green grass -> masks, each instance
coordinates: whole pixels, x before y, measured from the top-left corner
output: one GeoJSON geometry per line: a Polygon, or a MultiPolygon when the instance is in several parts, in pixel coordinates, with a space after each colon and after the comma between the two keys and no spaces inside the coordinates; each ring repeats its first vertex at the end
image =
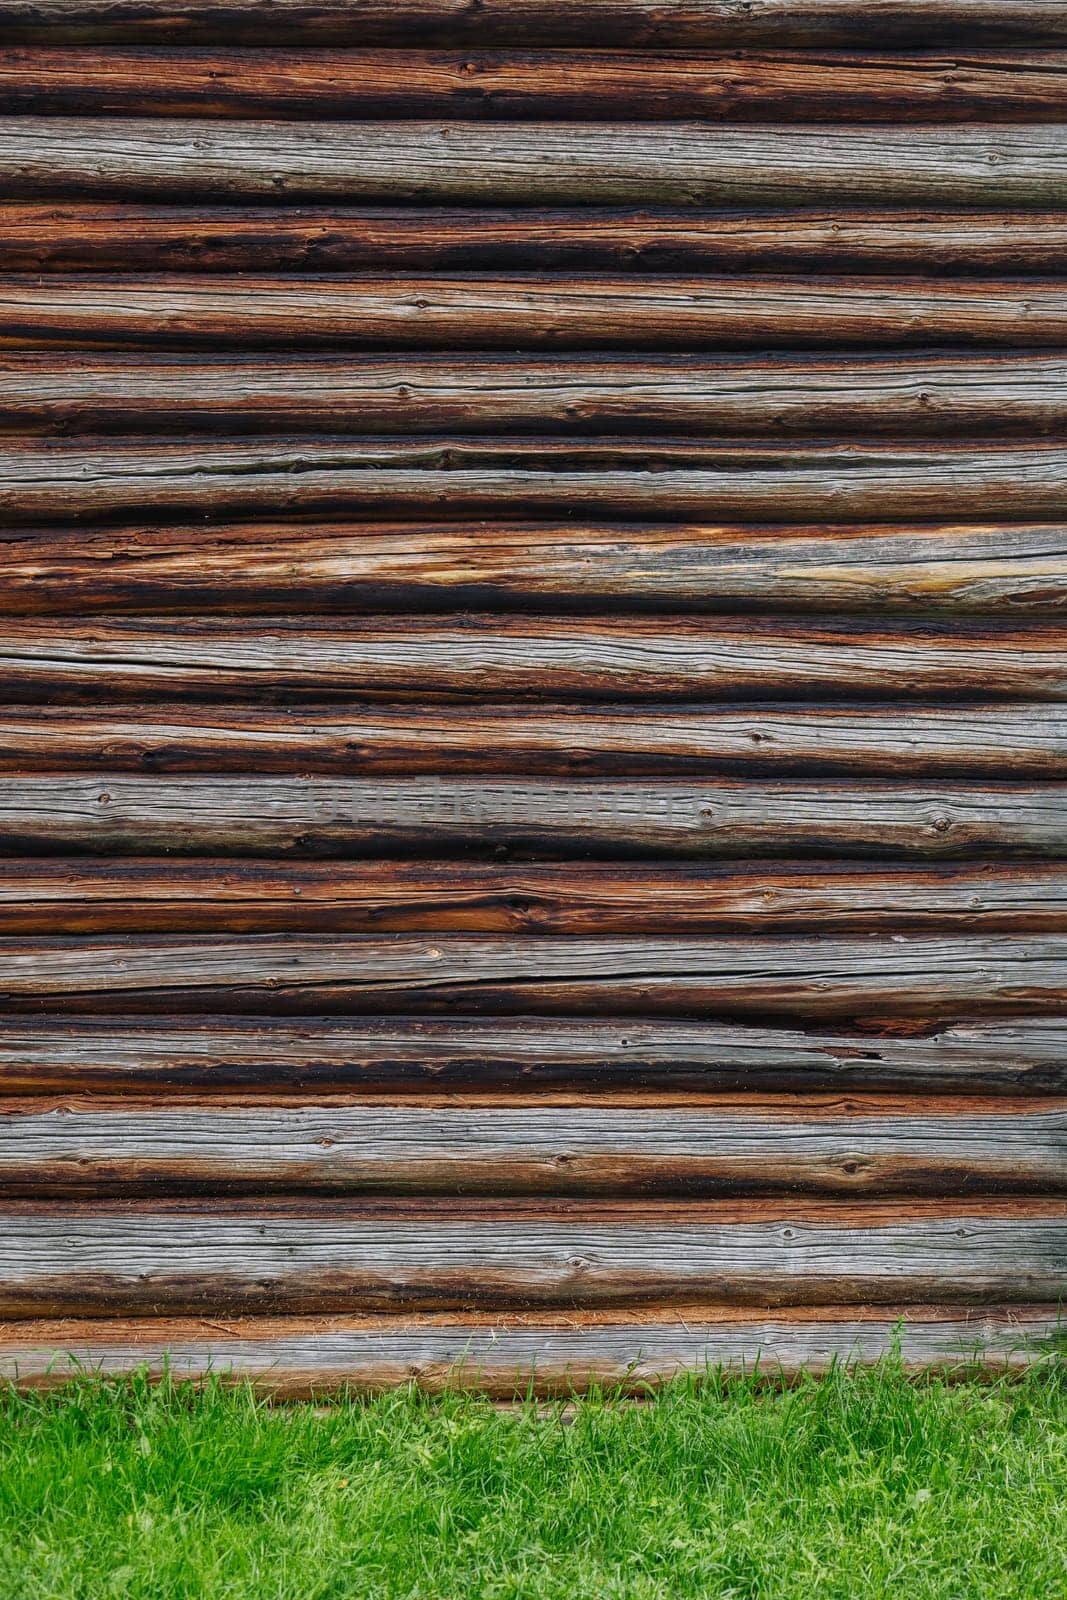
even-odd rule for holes
{"type": "Polygon", "coordinates": [[[1066,1366],[995,1384],[910,1383],[892,1369],[781,1389],[714,1379],[677,1385],[639,1407],[594,1398],[570,1409],[500,1411],[458,1395],[431,1402],[408,1392],[328,1407],[265,1407],[244,1390],[80,1384],[52,1396],[0,1397],[0,1595],[25,1600],[210,1597],[214,1600],[339,1600],[343,1597],[475,1597],[479,1600],[809,1596],[824,1600],[958,1600],[989,1596],[1052,1599],[1067,1593],[1067,1371],[1066,1366]]]}

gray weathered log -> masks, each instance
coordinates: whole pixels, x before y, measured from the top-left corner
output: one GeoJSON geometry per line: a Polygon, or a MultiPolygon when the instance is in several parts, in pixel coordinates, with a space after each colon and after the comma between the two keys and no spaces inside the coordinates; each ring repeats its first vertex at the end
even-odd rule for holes
{"type": "Polygon", "coordinates": [[[365,1103],[351,1097],[318,1103],[128,1102],[66,1098],[60,1101],[0,1100],[0,1194],[11,1197],[304,1193],[663,1195],[678,1194],[977,1195],[1003,1192],[1049,1196],[1067,1193],[1067,1099],[1015,1101],[862,1097],[846,1101],[812,1097],[651,1106],[626,1100],[595,1104],[365,1103]]]}
{"type": "Polygon", "coordinates": [[[88,1376],[121,1377],[250,1383],[262,1395],[291,1400],[412,1385],[426,1391],[468,1389],[503,1400],[572,1395],[593,1386],[644,1397],[650,1385],[717,1370],[764,1376],[770,1383],[876,1363],[889,1357],[915,1372],[1013,1372],[1062,1359],[1062,1315],[1056,1306],[937,1311],[928,1307],[865,1311],[860,1307],[780,1310],[775,1315],[699,1306],[626,1308],[625,1313],[469,1314],[462,1322],[444,1313],[386,1317],[248,1318],[230,1322],[165,1318],[9,1323],[0,1339],[0,1379],[27,1390],[48,1389],[88,1376]]]}
{"type": "MultiPolygon", "coordinates": [[[[914,778],[937,775],[1007,778],[1067,778],[1067,711],[1049,705],[1024,703],[926,707],[755,705],[745,707],[601,705],[484,701],[474,706],[420,702],[409,709],[369,702],[336,710],[313,705],[258,709],[239,704],[105,705],[95,697],[111,685],[112,661],[99,665],[99,688],[84,680],[96,703],[92,708],[43,706],[0,710],[0,772],[65,771],[211,773],[484,774],[606,775],[730,774],[805,775],[837,773],[914,778]]],[[[0,628],[0,684],[10,684],[10,645],[0,628]]],[[[877,693],[915,690],[915,677],[899,686],[889,665],[877,693]]],[[[846,647],[842,646],[841,683],[852,690],[846,647]]],[[[1048,689],[1032,666],[1034,691],[1048,689]]],[[[411,687],[417,690],[425,673],[414,668],[411,687]]],[[[796,689],[810,688],[798,669],[796,689]]],[[[699,661],[692,676],[696,685],[702,681],[699,661]]]]}
{"type": "Polygon", "coordinates": [[[803,1031],[727,1025],[718,1022],[477,1017],[360,1019],[69,1017],[48,1016],[0,1019],[0,1096],[95,1092],[136,1096],[296,1093],[551,1095],[592,1102],[601,1093],[620,1090],[673,1103],[679,1095],[770,1092],[907,1093],[1026,1096],[1067,1094],[1067,1018],[943,1025],[906,1033],[803,1031]]]}
{"type": "Polygon", "coordinates": [[[965,205],[989,207],[1062,206],[1067,202],[1067,151],[1058,124],[906,127],[768,124],[729,126],[682,122],[654,124],[379,122],[277,122],[248,120],[25,117],[0,118],[0,191],[9,196],[90,193],[101,196],[329,198],[381,201],[708,205],[843,203],[857,202],[965,205]]]}
{"type": "Polygon", "coordinates": [[[202,854],[332,856],[460,851],[504,846],[559,855],[787,856],[932,857],[1067,855],[1067,784],[999,785],[943,781],[935,785],[695,780],[606,780],[583,782],[490,779],[153,778],[111,774],[98,776],[0,777],[0,847],[5,853],[202,854]]]}
{"type": "MultiPolygon", "coordinates": [[[[8,275],[0,278],[0,344],[10,347],[260,347],[369,347],[635,350],[939,345],[1060,346],[1067,342],[1067,285],[1061,280],[968,279],[775,276],[687,277],[527,273],[507,275],[271,277],[8,275]]],[[[426,378],[414,355],[411,382],[421,392],[426,378]]],[[[863,368],[849,369],[847,388],[862,387],[863,368]]],[[[773,390],[779,369],[763,362],[760,369],[773,390]]]]}
{"type": "Polygon", "coordinates": [[[0,1312],[11,1318],[113,1313],[118,1303],[129,1313],[349,1312],[362,1309],[539,1306],[605,1306],[705,1299],[748,1305],[883,1304],[930,1300],[943,1304],[1058,1301],[1067,1286],[1067,1201],[914,1200],[890,1204],[788,1200],[723,1202],[577,1202],[510,1199],[499,1201],[238,1201],[195,1201],[70,1203],[8,1202],[0,1207],[0,1312]]]}
{"type": "Polygon", "coordinates": [[[0,522],[193,513],[204,518],[270,511],[304,516],[332,509],[344,516],[396,506],[439,517],[475,510],[564,513],[599,512],[668,520],[719,516],[746,519],[799,518],[849,524],[858,518],[1059,517],[1067,513],[1067,450],[1058,444],[933,446],[855,442],[802,445],[650,440],[392,439],[344,437],[327,439],[140,441],[35,439],[0,450],[0,522]]]}
{"type": "MultiPolygon", "coordinates": [[[[307,694],[337,698],[369,693],[424,698],[433,694],[572,696],[609,700],[623,695],[691,698],[898,698],[954,696],[1060,701],[1067,697],[1065,630],[1060,624],[895,622],[848,618],[825,622],[656,616],[645,618],[504,618],[491,614],[420,618],[397,616],[313,619],[263,614],[237,619],[168,618],[0,618],[0,687],[9,695],[89,693],[96,703],[105,696],[307,694]]],[[[370,723],[363,734],[351,727],[356,749],[374,743],[370,723]]],[[[981,741],[983,709],[971,708],[975,737],[981,741]]],[[[535,739],[535,724],[500,737],[535,739]]],[[[1046,737],[1058,739],[1060,728],[1053,714],[1045,727],[1046,737]]],[[[581,732],[573,729],[574,747],[581,751],[581,732]]],[[[449,770],[443,753],[433,768],[449,770]]],[[[606,719],[599,737],[611,741],[606,719]]],[[[380,720],[384,742],[389,713],[380,720]]]]}
{"type": "Polygon", "coordinates": [[[0,941],[0,998],[7,1010],[274,1012],[292,1014],[455,1011],[562,1014],[835,1017],[914,1017],[922,1020],[1057,1013],[1067,1009],[1067,935],[823,939],[497,937],[439,934],[429,936],[293,935],[10,938],[0,941]]]}
{"type": "Polygon", "coordinates": [[[373,431],[382,435],[468,430],[480,434],[524,430],[572,435],[647,432],[691,436],[757,437],[913,434],[934,440],[962,435],[1062,434],[1067,423],[1067,356],[1062,354],[902,355],[540,355],[233,355],[222,361],[202,354],[12,353],[0,356],[0,433],[227,433],[373,431]]]}

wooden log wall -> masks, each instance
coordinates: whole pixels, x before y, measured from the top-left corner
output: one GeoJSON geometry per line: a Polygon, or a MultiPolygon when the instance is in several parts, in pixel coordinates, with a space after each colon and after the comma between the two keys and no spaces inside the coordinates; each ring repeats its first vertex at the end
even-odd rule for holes
{"type": "Polygon", "coordinates": [[[268,22],[254,0],[0,0],[0,1376],[45,1385],[79,1369],[233,1373],[279,1394],[457,1382],[498,1394],[652,1382],[709,1364],[791,1371],[899,1351],[912,1367],[1013,1366],[1062,1350],[1067,1228],[1067,0],[274,0],[268,22]]]}

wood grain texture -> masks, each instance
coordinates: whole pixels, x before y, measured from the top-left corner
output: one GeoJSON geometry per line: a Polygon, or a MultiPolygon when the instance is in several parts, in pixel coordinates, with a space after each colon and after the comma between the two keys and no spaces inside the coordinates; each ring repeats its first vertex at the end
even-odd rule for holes
{"type": "Polygon", "coordinates": [[[363,854],[435,854],[506,848],[552,855],[720,857],[771,856],[914,857],[1021,856],[1061,858],[1067,854],[1067,785],[943,782],[924,786],[888,780],[880,784],[709,780],[552,781],[531,779],[354,779],[287,777],[150,778],[112,775],[0,777],[0,849],[10,853],[174,854],[323,857],[363,854]]]}
{"type": "MultiPolygon", "coordinates": [[[[145,697],[157,695],[255,696],[299,692],[334,698],[369,692],[411,698],[434,694],[570,696],[599,699],[628,695],[692,698],[897,698],[957,696],[1062,701],[1067,695],[1065,629],[1058,624],[897,622],[891,630],[877,620],[855,618],[833,622],[675,617],[581,618],[502,618],[493,614],[463,614],[445,619],[392,616],[310,619],[266,615],[244,618],[5,618],[0,621],[0,687],[9,694],[73,693],[145,697]]],[[[1061,729],[1053,713],[1042,729],[1030,728],[1029,739],[1058,739],[1061,729]]],[[[534,727],[519,728],[511,736],[535,739],[534,727]]],[[[387,739],[388,713],[381,714],[381,739],[387,739]]],[[[605,719],[600,738],[612,739],[605,719]]]]}
{"type": "Polygon", "coordinates": [[[77,527],[0,529],[0,614],[33,613],[279,609],[298,602],[304,612],[363,609],[423,611],[480,607],[541,609],[559,613],[583,607],[630,611],[658,606],[706,611],[929,612],[936,614],[1057,614],[1067,610],[1067,527],[1062,522],[831,526],[595,523],[574,518],[553,523],[472,519],[461,521],[255,523],[166,527],[152,521],[99,530],[77,527]]]}
{"type": "Polygon", "coordinates": [[[9,1318],[112,1313],[120,1301],[127,1314],[329,1312],[400,1308],[613,1306],[701,1299],[746,1305],[890,1304],[936,1298],[940,1305],[1058,1300],[1067,1281],[1067,1201],[915,1200],[883,1204],[789,1200],[697,1202],[524,1201],[496,1201],[229,1201],[223,1211],[216,1200],[78,1204],[10,1201],[0,1206],[0,1311],[9,1318]]]}
{"type": "Polygon", "coordinates": [[[339,117],[369,116],[618,119],[783,119],[887,121],[1051,120],[1067,112],[1067,52],[966,50],[962,59],[944,52],[886,56],[863,53],[812,56],[778,51],[746,54],[528,51],[329,50],[37,47],[0,47],[0,108],[5,112],[97,115],[339,117]]]}
{"type": "Polygon", "coordinates": [[[1006,207],[1067,205],[1067,156],[1060,127],[1055,124],[908,127],[762,124],[733,126],[696,123],[456,123],[428,121],[284,122],[241,120],[7,116],[0,119],[0,187],[9,197],[90,194],[102,197],[305,198],[430,202],[716,205],[854,203],[1006,207]]]}
{"type": "Polygon", "coordinates": [[[405,1381],[546,1393],[778,1357],[785,1375],[894,1348],[914,1367],[1013,1370],[1060,1354],[1067,1275],[1067,448],[1067,2],[1043,0],[276,0],[185,0],[0,0],[0,1319],[0,1376],[44,1386],[87,1362],[204,1375],[217,1363],[285,1395],[405,1381]]]}
{"type": "Polygon", "coordinates": [[[335,1018],[61,1016],[51,1015],[0,1018],[0,1096],[102,1093],[133,1099],[149,1096],[357,1093],[394,1095],[511,1097],[592,1105],[607,1092],[644,1096],[647,1103],[672,1105],[681,1097],[746,1093],[924,1093],[1024,1097],[1067,1094],[1067,1021],[1064,1017],[940,1024],[902,1032],[780,1028],[674,1020],[451,1017],[335,1018]]]}
{"type": "MultiPolygon", "coordinates": [[[[1067,712],[1044,704],[976,704],[962,708],[858,706],[811,709],[793,704],[739,707],[551,704],[526,702],[397,706],[347,705],[342,712],[316,707],[249,708],[245,702],[209,707],[197,704],[73,707],[38,706],[0,711],[0,772],[42,771],[405,774],[514,773],[666,776],[670,773],[804,775],[831,773],[1009,778],[1067,778],[1067,712]]],[[[886,692],[892,692],[892,669],[888,669],[886,692]]]]}
{"type": "Polygon", "coordinates": [[[657,1108],[626,1103],[610,1105],[365,1104],[349,1099],[323,1103],[127,1102],[66,1098],[59,1102],[0,1100],[0,1195],[16,1197],[306,1193],[435,1194],[694,1195],[796,1193],[867,1196],[898,1195],[1067,1194],[1067,1100],[985,1103],[954,1100],[838,1101],[798,1099],[657,1108]]]}
{"type": "Polygon", "coordinates": [[[1062,1317],[1055,1306],[991,1307],[985,1310],[792,1308],[770,1315],[701,1305],[663,1308],[627,1308],[625,1314],[569,1311],[564,1317],[527,1313],[468,1314],[462,1322],[444,1313],[386,1317],[240,1318],[233,1321],[158,1318],[33,1321],[7,1326],[0,1341],[0,1379],[28,1390],[50,1389],[90,1374],[116,1378],[132,1374],[157,1379],[250,1383],[262,1395],[293,1401],[344,1392],[373,1393],[408,1384],[430,1393],[468,1389],[500,1400],[571,1396],[593,1386],[640,1396],[678,1376],[721,1370],[763,1376],[774,1385],[797,1376],[876,1363],[890,1355],[909,1371],[953,1374],[1016,1371],[1057,1358],[1062,1347],[1062,1317]]]}
{"type": "Polygon", "coordinates": [[[1067,871],[1061,866],[965,864],[913,867],[816,862],[707,865],[618,863],[344,862],[150,859],[97,859],[6,858],[0,878],[0,932],[17,934],[347,932],[456,932],[598,934],[945,932],[1067,932],[1067,871]]]}
{"type": "Polygon", "coordinates": [[[980,932],[1063,932],[1067,919],[1067,890],[1061,867],[965,865],[915,868],[812,863],[712,866],[534,863],[509,866],[434,862],[301,864],[239,861],[112,860],[7,860],[0,888],[0,928],[9,933],[194,932],[345,932],[660,933],[877,932],[890,930],[980,932]]]}
{"type": "MultiPolygon", "coordinates": [[[[191,276],[187,273],[143,278],[32,274],[0,276],[0,344],[12,347],[271,347],[368,347],[510,349],[698,349],[938,345],[1053,347],[1067,343],[1067,284],[1061,280],[886,278],[737,275],[729,277],[608,276],[547,274],[321,277],[191,276]]],[[[427,381],[421,360],[414,365],[409,383],[419,390],[427,381]]],[[[763,360],[769,386],[778,381],[781,364],[763,360]]],[[[687,363],[698,383],[708,373],[687,363]]],[[[323,381],[337,382],[333,364],[323,381]]],[[[852,389],[851,368],[841,387],[852,389]]]]}
{"type": "MultiPolygon", "coordinates": [[[[550,0],[402,0],[280,0],[271,9],[272,36],[312,43],[332,39],[411,45],[442,42],[547,42],[571,45],[615,43],[627,46],[838,45],[959,43],[961,36],[975,43],[1067,44],[1067,23],[1060,0],[868,0],[860,7],[855,0],[750,0],[740,8],[734,0],[600,0],[595,9],[550,0]]],[[[262,17],[252,0],[158,0],[3,0],[0,16],[12,39],[239,39],[262,43],[262,17]]]]}
{"type": "Polygon", "coordinates": [[[906,1016],[923,1020],[1052,1014],[1067,1009],[1067,937],[1057,935],[806,939],[501,937],[443,934],[426,937],[341,935],[170,936],[25,939],[0,940],[0,998],[7,1010],[274,1012],[278,1014],[474,1011],[509,1013],[846,1018],[906,1016]]]}
{"type": "Polygon", "coordinates": [[[563,208],[363,207],[160,205],[70,199],[41,202],[0,200],[0,268],[6,271],[110,270],[147,272],[513,270],[556,269],[629,271],[871,271],[949,274],[1060,274],[1067,249],[1067,212],[1053,210],[826,209],[758,210],[563,208]]]}
{"type": "Polygon", "coordinates": [[[1062,436],[1067,420],[1067,358],[1064,354],[902,355],[571,355],[567,357],[490,355],[234,355],[224,359],[168,353],[71,354],[9,352],[0,359],[0,433],[246,433],[374,431],[380,435],[471,430],[482,435],[512,431],[583,434],[641,433],[733,437],[914,434],[926,438],[1010,434],[1062,436]]]}
{"type": "Polygon", "coordinates": [[[157,514],[214,518],[269,511],[298,516],[333,511],[342,515],[398,508],[439,516],[478,510],[622,515],[665,520],[723,516],[757,520],[790,517],[848,524],[859,518],[1060,517],[1067,513],[1067,450],[1057,443],[941,446],[845,442],[785,445],[687,440],[390,439],[334,438],[143,440],[132,443],[105,439],[5,441],[0,453],[0,523],[157,514]]]}

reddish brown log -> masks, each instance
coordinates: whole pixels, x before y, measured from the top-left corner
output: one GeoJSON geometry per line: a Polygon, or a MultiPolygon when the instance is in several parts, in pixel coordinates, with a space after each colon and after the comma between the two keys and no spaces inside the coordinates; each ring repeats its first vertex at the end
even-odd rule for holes
{"type": "Polygon", "coordinates": [[[61,48],[0,48],[0,108],[5,112],[120,115],[313,117],[602,118],[772,120],[944,121],[1053,119],[1067,111],[1067,56],[1062,52],[968,50],[963,58],[943,52],[899,56],[766,53],[688,55],[568,50],[431,52],[423,50],[117,49],[61,48]]]}
{"type": "MultiPolygon", "coordinates": [[[[869,0],[860,8],[854,0],[748,0],[741,8],[732,0],[600,0],[595,9],[561,0],[396,0],[275,0],[271,13],[271,37],[311,43],[339,40],[363,44],[500,43],[620,44],[626,47],[782,46],[869,46],[873,41],[894,46],[993,42],[1015,44],[1067,44],[1067,25],[1060,0],[869,0]]],[[[263,18],[255,0],[124,0],[2,0],[0,18],[12,39],[199,39],[263,43],[263,18]]]]}
{"type": "Polygon", "coordinates": [[[1061,211],[815,210],[792,211],[616,210],[608,208],[508,209],[303,207],[158,206],[71,200],[51,203],[0,202],[0,266],[5,270],[234,271],[459,270],[564,268],[642,271],[869,271],[1008,274],[1061,272],[1067,247],[1067,215],[1061,211]]]}
{"type": "Polygon", "coordinates": [[[0,531],[0,613],[245,610],[396,611],[484,608],[534,608],[559,614],[576,608],[798,611],[818,612],[915,611],[1035,615],[1067,609],[1067,527],[1062,523],[831,526],[595,523],[575,518],[550,524],[467,518],[456,522],[241,524],[162,527],[155,521],[96,531],[80,527],[0,531]]]}
{"type": "Polygon", "coordinates": [[[17,934],[351,932],[404,933],[436,931],[583,935],[618,934],[940,932],[1067,932],[1067,873],[1061,866],[961,865],[915,868],[825,863],[715,866],[581,863],[492,865],[476,862],[279,863],[241,860],[7,859],[0,875],[0,933],[17,934]]]}

